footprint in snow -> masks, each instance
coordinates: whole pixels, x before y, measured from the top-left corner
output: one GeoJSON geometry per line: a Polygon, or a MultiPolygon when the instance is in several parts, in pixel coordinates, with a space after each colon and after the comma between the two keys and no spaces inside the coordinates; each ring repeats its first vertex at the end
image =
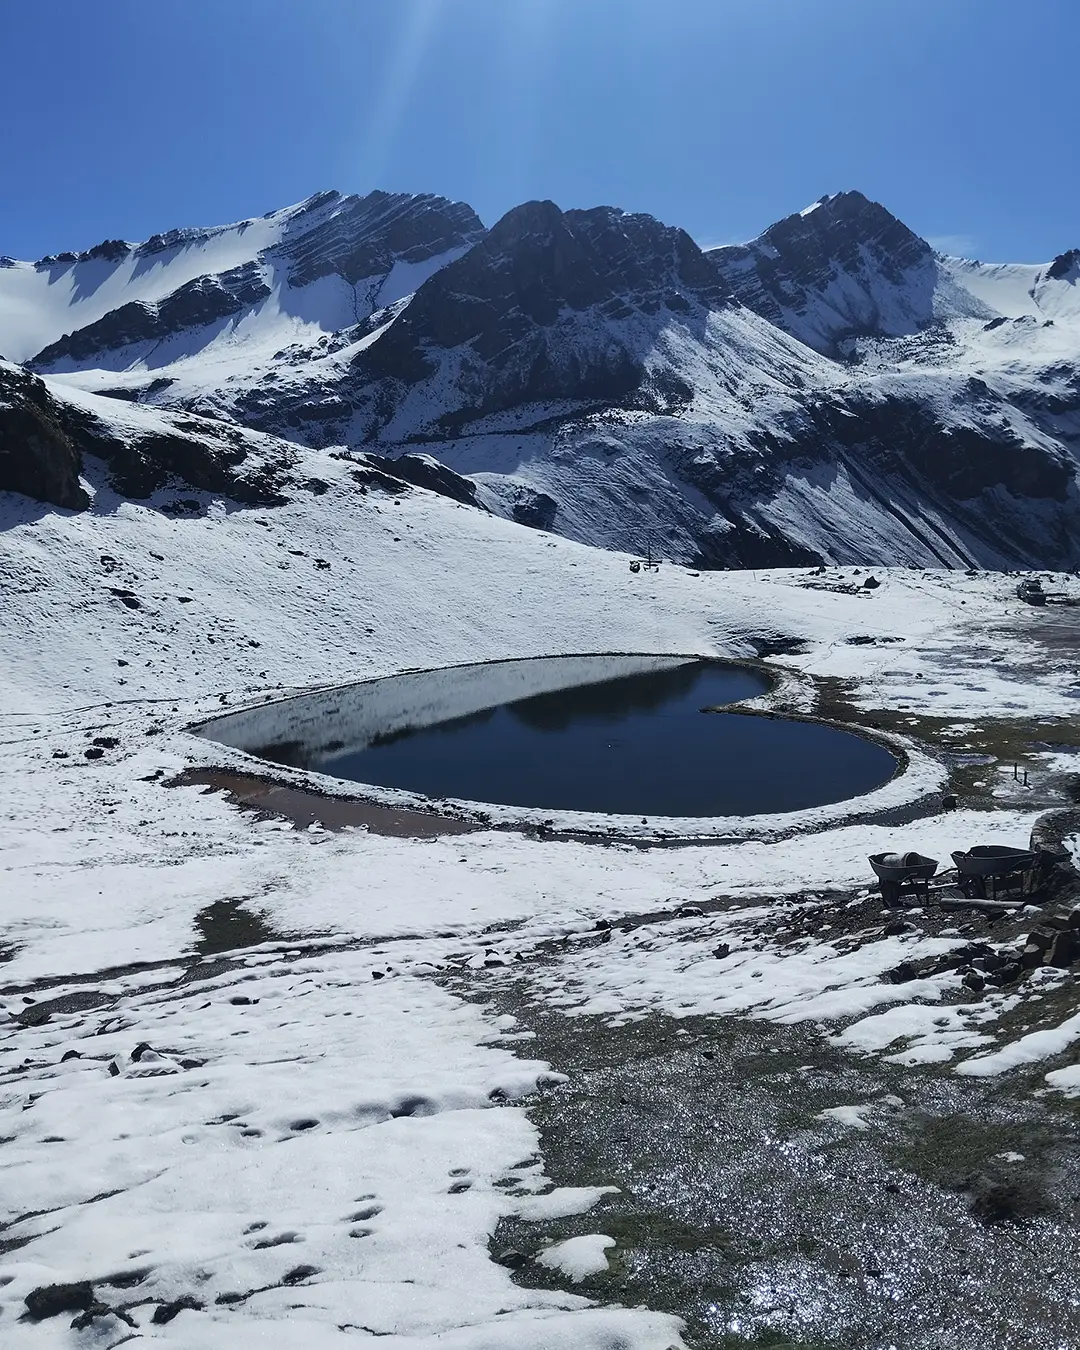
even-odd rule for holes
{"type": "Polygon", "coordinates": [[[255,1250],[261,1250],[305,1241],[303,1235],[293,1231],[284,1231],[278,1234],[261,1238],[249,1245],[255,1250]]]}
{"type": "Polygon", "coordinates": [[[359,1209],[348,1217],[348,1222],[362,1222],[373,1218],[383,1212],[383,1207],[377,1203],[366,1205],[359,1209]]]}

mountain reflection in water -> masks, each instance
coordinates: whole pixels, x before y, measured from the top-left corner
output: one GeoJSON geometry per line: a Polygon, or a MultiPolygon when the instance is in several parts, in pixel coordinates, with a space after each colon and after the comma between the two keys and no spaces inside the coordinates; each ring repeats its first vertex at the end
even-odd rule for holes
{"type": "Polygon", "coordinates": [[[493,662],[488,676],[481,665],[415,673],[295,699],[236,717],[228,742],[272,760],[371,785],[405,789],[428,796],[552,810],[575,810],[651,817],[741,815],[789,811],[843,800],[871,790],[891,778],[897,763],[886,749],[855,734],[813,723],[702,710],[760,695],[768,681],[756,670],[704,661],[665,659],[622,658],[614,668],[631,671],[610,676],[616,658],[551,658],[543,662],[493,662]],[[273,721],[275,735],[260,735],[260,715],[273,721]]]}

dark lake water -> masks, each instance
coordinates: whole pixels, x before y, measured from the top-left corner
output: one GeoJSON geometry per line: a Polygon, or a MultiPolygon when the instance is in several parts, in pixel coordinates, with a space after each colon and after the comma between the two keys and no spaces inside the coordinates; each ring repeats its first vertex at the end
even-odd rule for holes
{"type": "Polygon", "coordinates": [[[495,663],[415,673],[300,697],[218,720],[202,729],[206,735],[275,761],[370,785],[404,789],[430,796],[535,808],[655,816],[737,815],[789,811],[843,800],[872,790],[892,777],[897,763],[887,750],[856,735],[818,724],[704,710],[761,694],[768,684],[758,671],[703,661],[647,657],[595,657],[495,663]]]}

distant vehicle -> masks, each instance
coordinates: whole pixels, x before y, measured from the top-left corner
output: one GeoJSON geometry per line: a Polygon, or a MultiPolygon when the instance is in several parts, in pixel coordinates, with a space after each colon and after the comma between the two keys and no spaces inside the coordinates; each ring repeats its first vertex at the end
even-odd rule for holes
{"type": "Polygon", "coordinates": [[[1047,595],[1040,580],[1036,578],[1026,578],[1019,583],[1016,591],[1018,598],[1029,604],[1036,605],[1045,605],[1047,601],[1047,595]]]}

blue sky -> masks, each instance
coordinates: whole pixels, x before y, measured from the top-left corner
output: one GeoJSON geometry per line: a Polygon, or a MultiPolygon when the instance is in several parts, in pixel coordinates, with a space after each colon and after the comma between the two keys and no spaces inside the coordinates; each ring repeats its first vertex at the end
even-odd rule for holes
{"type": "Polygon", "coordinates": [[[433,191],[471,202],[488,224],[521,199],[549,196],[565,207],[611,203],[681,225],[704,244],[745,239],[824,193],[857,186],[944,248],[989,260],[1040,261],[1080,243],[1076,70],[1080,7],[1076,0],[172,0],[0,0],[4,77],[0,84],[0,253],[29,258],[118,236],[135,240],[176,225],[221,223],[263,213],[324,189],[433,191]]]}

